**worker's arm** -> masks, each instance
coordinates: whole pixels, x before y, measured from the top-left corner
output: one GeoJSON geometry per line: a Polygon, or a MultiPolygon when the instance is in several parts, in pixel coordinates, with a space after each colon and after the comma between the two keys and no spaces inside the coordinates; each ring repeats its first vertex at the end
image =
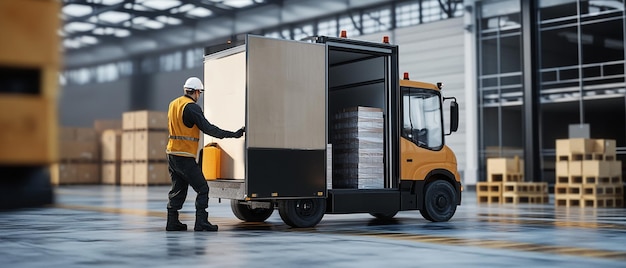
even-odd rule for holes
{"type": "Polygon", "coordinates": [[[188,127],[193,127],[193,125],[197,125],[200,130],[204,133],[213,137],[221,139],[224,138],[238,138],[242,136],[244,132],[244,128],[241,129],[234,132],[223,130],[216,126],[212,124],[205,118],[201,109],[197,104],[193,103],[188,103],[185,107],[183,111],[183,123],[188,127]]]}

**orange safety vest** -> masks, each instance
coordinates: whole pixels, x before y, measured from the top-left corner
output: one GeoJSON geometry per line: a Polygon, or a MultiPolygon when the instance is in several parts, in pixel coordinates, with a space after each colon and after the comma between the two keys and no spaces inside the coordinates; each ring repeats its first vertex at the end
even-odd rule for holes
{"type": "Polygon", "coordinates": [[[168,118],[169,139],[167,146],[166,153],[169,154],[187,157],[196,157],[197,155],[200,133],[199,129],[196,124],[190,128],[186,126],[183,121],[183,111],[187,104],[195,102],[188,97],[182,96],[169,103],[168,118]]]}

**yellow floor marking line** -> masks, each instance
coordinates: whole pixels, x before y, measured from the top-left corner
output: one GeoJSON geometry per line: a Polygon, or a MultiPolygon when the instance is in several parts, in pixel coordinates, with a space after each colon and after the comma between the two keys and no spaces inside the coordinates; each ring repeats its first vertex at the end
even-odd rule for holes
{"type": "Polygon", "coordinates": [[[521,225],[522,224],[528,225],[532,225],[555,226],[561,228],[574,228],[597,229],[602,229],[600,228],[609,229],[626,230],[626,225],[613,224],[609,223],[587,222],[556,220],[543,221],[537,220],[514,219],[498,218],[490,218],[488,219],[478,219],[479,222],[492,223],[521,225]]]}
{"type": "Polygon", "coordinates": [[[587,248],[552,245],[547,245],[497,240],[470,239],[453,237],[448,237],[419,234],[395,233],[361,232],[355,231],[332,231],[316,230],[315,233],[336,234],[343,234],[347,235],[375,237],[398,240],[415,242],[436,244],[454,246],[470,246],[494,249],[499,249],[541,253],[582,257],[589,257],[613,260],[622,260],[626,261],[626,251],[617,251],[587,248]]]}
{"type": "MultiPolygon", "coordinates": [[[[165,211],[162,212],[158,211],[150,211],[146,209],[119,208],[104,207],[92,206],[80,205],[58,204],[54,204],[49,207],[61,208],[65,209],[87,211],[92,211],[105,213],[144,216],[154,217],[167,218],[167,212],[165,211]]],[[[219,223],[226,223],[230,224],[233,223],[233,220],[229,218],[225,218],[213,217],[211,215],[210,220],[219,223]]],[[[190,213],[184,213],[180,212],[180,220],[193,220],[196,214],[190,213]]]]}
{"type": "Polygon", "coordinates": [[[51,207],[59,208],[75,210],[89,211],[93,211],[106,213],[121,214],[141,216],[162,217],[166,219],[167,215],[166,211],[162,212],[151,211],[144,209],[118,208],[102,207],[93,206],[77,205],[59,204],[55,204],[51,207]]]}

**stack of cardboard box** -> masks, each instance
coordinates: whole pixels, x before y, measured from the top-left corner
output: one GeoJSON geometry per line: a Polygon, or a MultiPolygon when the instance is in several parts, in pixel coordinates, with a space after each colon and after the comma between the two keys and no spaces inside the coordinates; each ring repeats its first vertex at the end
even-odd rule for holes
{"type": "Polygon", "coordinates": [[[622,177],[622,168],[621,161],[616,160],[616,145],[615,140],[607,139],[595,139],[575,138],[571,139],[556,139],[556,169],[555,206],[578,207],[624,207],[624,189],[622,177]]]}
{"type": "Polygon", "coordinates": [[[516,157],[512,158],[487,158],[487,171],[488,173],[487,182],[477,182],[477,199],[479,203],[507,203],[511,204],[528,203],[549,203],[549,197],[547,182],[525,182],[523,174],[523,161],[516,157]]]}
{"type": "Polygon", "coordinates": [[[164,185],[170,183],[165,152],[168,139],[168,132],[167,127],[168,121],[166,112],[142,110],[123,113],[122,124],[121,147],[121,185],[164,185]]]}
{"type": "Polygon", "coordinates": [[[335,115],[333,127],[332,162],[333,167],[332,176],[332,183],[333,188],[377,189],[384,188],[384,176],[383,155],[384,151],[383,138],[383,128],[384,120],[382,114],[382,110],[378,108],[360,107],[354,107],[343,111],[335,115]]]}
{"type": "Polygon", "coordinates": [[[57,174],[55,179],[58,184],[58,122],[59,75],[63,69],[61,47],[62,41],[58,31],[63,25],[60,16],[63,1],[20,0],[22,1],[0,1],[0,32],[2,36],[0,43],[0,164],[2,171],[0,182],[0,209],[26,207],[48,204],[53,201],[53,193],[50,186],[53,178],[49,178],[47,174],[57,174]]]}
{"type": "Polygon", "coordinates": [[[120,181],[121,145],[121,133],[122,123],[120,119],[99,119],[94,121],[94,126],[99,142],[100,160],[101,158],[100,167],[101,180],[102,184],[119,185],[120,181]]]}
{"type": "Polygon", "coordinates": [[[122,133],[121,129],[107,129],[102,132],[100,141],[101,147],[101,169],[102,183],[105,184],[118,185],[122,182],[120,181],[121,163],[121,137],[122,133]]]}
{"type": "Polygon", "coordinates": [[[53,165],[51,170],[52,174],[52,184],[58,185],[65,184],[95,184],[100,183],[99,164],[100,154],[98,148],[97,134],[94,128],[72,127],[61,127],[59,135],[59,162],[53,165]]]}

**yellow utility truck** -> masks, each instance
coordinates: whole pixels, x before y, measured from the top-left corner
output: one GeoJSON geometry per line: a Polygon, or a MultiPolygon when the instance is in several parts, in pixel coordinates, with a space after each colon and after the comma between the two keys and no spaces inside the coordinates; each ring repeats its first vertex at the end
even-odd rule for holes
{"type": "Polygon", "coordinates": [[[219,163],[220,174],[209,182],[211,198],[230,199],[232,211],[241,220],[251,222],[265,221],[277,207],[282,221],[293,227],[311,227],[317,225],[325,214],[368,213],[378,218],[390,219],[399,211],[419,210],[425,219],[436,222],[447,221],[452,217],[461,201],[462,188],[455,155],[445,144],[444,137],[458,129],[458,105],[455,98],[442,97],[442,85],[411,81],[406,72],[401,78],[398,62],[398,46],[384,42],[379,43],[333,37],[318,36],[306,41],[293,41],[247,34],[245,41],[221,47],[206,47],[204,60],[205,84],[204,111],[208,121],[227,129],[246,125],[245,138],[217,140],[205,135],[204,143],[217,142],[221,152],[219,161],[201,161],[205,163],[219,163]]]}

